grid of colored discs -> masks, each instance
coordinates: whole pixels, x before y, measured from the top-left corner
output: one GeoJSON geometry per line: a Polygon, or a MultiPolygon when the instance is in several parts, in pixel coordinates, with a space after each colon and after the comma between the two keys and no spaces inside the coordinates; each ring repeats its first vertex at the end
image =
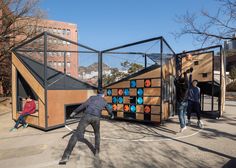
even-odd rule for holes
{"type": "Polygon", "coordinates": [[[144,86],[147,87],[151,87],[151,79],[146,79],[144,82],[144,86]]]}
{"type": "Polygon", "coordinates": [[[112,103],[117,103],[117,97],[112,97],[112,103]]]}
{"type": "Polygon", "coordinates": [[[136,80],[131,80],[130,82],[130,86],[131,88],[135,88],[136,86],[136,80]]]}
{"type": "Polygon", "coordinates": [[[123,89],[118,89],[118,95],[121,96],[123,95],[123,89]]]}
{"type": "Polygon", "coordinates": [[[121,104],[123,103],[123,97],[118,97],[118,103],[121,104]]]}
{"type": "Polygon", "coordinates": [[[111,96],[112,94],[112,89],[107,89],[107,96],[111,96]]]}
{"type": "Polygon", "coordinates": [[[127,112],[131,109],[130,108],[128,104],[125,104],[124,107],[123,107],[125,112],[127,112]]]}
{"type": "Polygon", "coordinates": [[[135,105],[131,105],[130,107],[130,111],[134,113],[136,112],[136,106],[135,105]]]}
{"type": "Polygon", "coordinates": [[[129,96],[130,92],[129,89],[125,88],[127,89],[124,89],[124,96],[129,96]]]}
{"type": "Polygon", "coordinates": [[[150,113],[151,111],[151,107],[149,106],[145,106],[144,109],[145,114],[146,113],[150,113]]]}

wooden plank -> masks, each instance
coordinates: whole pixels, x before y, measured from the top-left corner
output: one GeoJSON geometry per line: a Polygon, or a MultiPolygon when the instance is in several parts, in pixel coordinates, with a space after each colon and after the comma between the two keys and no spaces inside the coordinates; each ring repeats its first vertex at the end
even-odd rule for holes
{"type": "Polygon", "coordinates": [[[162,98],[158,97],[145,97],[143,98],[144,100],[144,104],[148,104],[149,106],[149,104],[156,105],[160,105],[160,99],[162,98]]]}
{"type": "Polygon", "coordinates": [[[151,106],[151,114],[160,114],[160,106],[151,106]]]}
{"type": "Polygon", "coordinates": [[[166,102],[164,104],[163,102],[162,109],[162,119],[164,120],[168,119],[169,115],[169,104],[170,103],[166,102]]]}
{"type": "Polygon", "coordinates": [[[128,81],[125,81],[119,82],[108,87],[106,88],[129,88],[130,86],[130,81],[126,80],[128,81]]]}
{"type": "Polygon", "coordinates": [[[44,88],[40,85],[40,84],[28,70],[21,62],[16,56],[13,52],[12,55],[12,62],[17,69],[23,77],[27,82],[29,85],[34,91],[42,101],[44,104],[45,102],[44,88]]]}
{"type": "Polygon", "coordinates": [[[144,112],[144,106],[142,105],[136,105],[136,112],[144,112]]]}
{"type": "Polygon", "coordinates": [[[86,90],[49,90],[47,91],[48,97],[48,127],[53,126],[61,124],[64,124],[64,120],[65,120],[64,116],[65,110],[64,112],[65,104],[77,104],[85,102],[88,99],[91,92],[92,91],[86,90]]]}
{"type": "Polygon", "coordinates": [[[26,117],[26,122],[30,124],[38,126],[39,124],[38,125],[39,121],[39,120],[37,116],[30,116],[32,115],[26,117]]]}
{"type": "Polygon", "coordinates": [[[118,112],[119,111],[123,111],[123,104],[118,104],[117,107],[118,112]]]}
{"type": "Polygon", "coordinates": [[[144,96],[160,96],[160,90],[162,89],[158,88],[144,88],[144,96]]]}
{"type": "Polygon", "coordinates": [[[108,114],[107,110],[102,110],[102,115],[104,116],[108,116],[108,114]]]}
{"type": "Polygon", "coordinates": [[[161,85],[161,79],[151,79],[151,86],[154,87],[160,87],[161,85]]]}
{"type": "Polygon", "coordinates": [[[112,103],[112,96],[105,96],[104,98],[108,103],[112,103]]]}
{"type": "Polygon", "coordinates": [[[117,112],[117,117],[122,118],[124,117],[124,112],[117,112]]]}
{"type": "Polygon", "coordinates": [[[136,119],[139,120],[144,120],[144,114],[140,113],[136,113],[136,119]]]}
{"type": "Polygon", "coordinates": [[[39,99],[38,103],[39,105],[39,126],[43,127],[44,129],[46,127],[45,122],[45,104],[39,99]]]}
{"type": "Polygon", "coordinates": [[[136,86],[139,87],[144,87],[144,80],[136,80],[136,86]]]}
{"type": "Polygon", "coordinates": [[[131,79],[138,79],[153,78],[160,77],[161,76],[160,72],[160,68],[160,67],[153,70],[139,75],[131,79]]]}
{"type": "Polygon", "coordinates": [[[12,118],[16,120],[17,118],[16,114],[17,110],[17,97],[16,99],[17,95],[17,91],[16,86],[17,82],[16,77],[16,68],[12,63],[12,118]]]}
{"type": "Polygon", "coordinates": [[[130,102],[130,97],[128,96],[124,96],[123,99],[123,103],[125,104],[129,104],[130,102]]]}
{"type": "Polygon", "coordinates": [[[151,121],[158,122],[160,122],[160,115],[151,115],[151,121]]]}
{"type": "Polygon", "coordinates": [[[131,88],[130,91],[130,96],[136,96],[137,94],[137,89],[135,88],[131,88]]]}
{"type": "Polygon", "coordinates": [[[118,89],[112,89],[112,96],[117,96],[118,94],[118,89]]]}

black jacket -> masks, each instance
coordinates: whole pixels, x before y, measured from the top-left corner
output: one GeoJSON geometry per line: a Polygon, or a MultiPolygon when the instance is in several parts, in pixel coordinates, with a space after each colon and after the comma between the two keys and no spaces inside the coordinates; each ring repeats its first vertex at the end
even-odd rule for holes
{"type": "Polygon", "coordinates": [[[77,108],[73,111],[76,113],[77,113],[85,109],[85,114],[89,114],[99,117],[101,116],[101,112],[105,107],[106,109],[109,113],[110,115],[114,114],[112,113],[112,109],[109,108],[108,104],[104,99],[104,98],[98,95],[94,96],[91,96],[86,102],[82,104],[77,108]]]}
{"type": "Polygon", "coordinates": [[[174,83],[176,87],[176,99],[178,102],[187,101],[188,97],[188,89],[189,85],[188,78],[186,73],[184,73],[184,78],[181,77],[181,76],[177,78],[175,78],[174,83]]]}

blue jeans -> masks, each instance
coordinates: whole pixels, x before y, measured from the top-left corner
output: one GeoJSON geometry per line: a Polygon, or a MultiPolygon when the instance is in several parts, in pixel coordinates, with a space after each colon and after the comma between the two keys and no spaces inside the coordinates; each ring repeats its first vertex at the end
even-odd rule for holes
{"type": "Polygon", "coordinates": [[[14,127],[14,128],[18,128],[18,125],[21,123],[23,125],[27,124],[26,123],[24,117],[28,116],[29,114],[30,113],[26,113],[24,114],[19,116],[19,118],[18,118],[14,127]]]}
{"type": "Polygon", "coordinates": [[[181,102],[177,102],[177,111],[180,123],[180,127],[183,128],[186,126],[186,117],[185,117],[187,113],[188,102],[187,101],[183,101],[181,102]]]}

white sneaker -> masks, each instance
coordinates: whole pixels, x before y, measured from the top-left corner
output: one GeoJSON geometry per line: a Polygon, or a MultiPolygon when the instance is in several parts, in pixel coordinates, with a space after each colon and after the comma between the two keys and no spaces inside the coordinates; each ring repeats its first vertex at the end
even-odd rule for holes
{"type": "Polygon", "coordinates": [[[181,130],[178,132],[182,133],[185,129],[187,129],[186,125],[185,127],[179,129],[181,130]]]}
{"type": "Polygon", "coordinates": [[[198,120],[197,125],[199,128],[203,128],[203,122],[200,120],[198,120]]]}

